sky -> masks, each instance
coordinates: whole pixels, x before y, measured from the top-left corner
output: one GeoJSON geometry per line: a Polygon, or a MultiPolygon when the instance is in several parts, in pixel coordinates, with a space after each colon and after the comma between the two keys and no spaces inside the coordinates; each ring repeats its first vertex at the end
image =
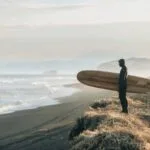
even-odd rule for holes
{"type": "Polygon", "coordinates": [[[48,25],[64,25],[86,24],[93,24],[106,23],[115,22],[138,21],[150,21],[150,2],[147,0],[0,0],[0,25],[16,26],[17,25],[39,26],[48,25]]]}
{"type": "Polygon", "coordinates": [[[101,59],[115,59],[123,56],[128,57],[147,57],[149,54],[150,43],[148,35],[150,32],[150,28],[149,24],[150,20],[150,1],[146,0],[0,0],[0,56],[0,60],[11,60],[15,61],[20,60],[43,60],[56,59],[97,58],[97,54],[101,59]],[[128,23],[133,22],[128,26],[130,27],[118,24],[114,26],[115,23],[128,23]]]}

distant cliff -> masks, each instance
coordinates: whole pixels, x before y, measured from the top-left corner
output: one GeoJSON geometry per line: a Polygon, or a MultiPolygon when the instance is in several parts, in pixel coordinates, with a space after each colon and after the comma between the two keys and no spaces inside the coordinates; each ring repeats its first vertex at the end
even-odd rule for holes
{"type": "Polygon", "coordinates": [[[49,75],[50,75],[54,76],[58,74],[56,70],[52,70],[44,72],[44,74],[49,75]]]}
{"type": "MultiPolygon", "coordinates": [[[[150,76],[150,59],[146,58],[133,58],[135,57],[127,59],[126,60],[126,65],[128,69],[128,73],[131,74],[135,75],[146,76],[146,77],[150,76]]],[[[100,70],[101,70],[113,72],[119,72],[120,69],[118,65],[118,60],[114,60],[116,61],[112,61],[101,64],[97,67],[99,71],[100,70]]]]}

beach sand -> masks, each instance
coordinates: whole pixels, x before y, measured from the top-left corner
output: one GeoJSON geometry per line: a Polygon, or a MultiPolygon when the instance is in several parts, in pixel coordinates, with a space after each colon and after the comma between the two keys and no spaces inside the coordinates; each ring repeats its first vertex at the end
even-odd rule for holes
{"type": "Polygon", "coordinates": [[[60,98],[57,100],[61,102],[61,104],[57,105],[43,107],[31,110],[20,111],[5,115],[0,115],[0,150],[56,150],[65,150],[69,149],[68,135],[70,130],[74,124],[77,118],[83,115],[84,111],[88,108],[89,104],[95,101],[95,100],[99,100],[107,95],[111,97],[111,92],[106,91],[94,90],[89,89],[81,92],[76,93],[71,96],[60,98]]]}

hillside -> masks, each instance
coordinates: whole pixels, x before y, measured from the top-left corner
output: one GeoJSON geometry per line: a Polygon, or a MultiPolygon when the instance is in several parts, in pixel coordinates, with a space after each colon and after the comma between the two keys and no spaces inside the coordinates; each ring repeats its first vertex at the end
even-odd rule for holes
{"type": "MultiPolygon", "coordinates": [[[[133,75],[146,76],[146,77],[150,76],[150,71],[149,67],[150,63],[150,59],[146,58],[128,58],[130,59],[126,59],[126,65],[128,69],[128,73],[133,75]]],[[[120,69],[118,65],[118,60],[114,60],[116,61],[112,61],[101,64],[97,67],[99,69],[97,70],[102,70],[115,72],[119,72],[120,69]]]]}
{"type": "Polygon", "coordinates": [[[150,106],[147,100],[144,101],[129,99],[129,115],[121,114],[119,111],[120,105],[119,107],[119,102],[113,98],[113,102],[112,100],[108,101],[103,101],[97,102],[90,106],[88,110],[85,113],[83,117],[77,119],[76,124],[72,129],[70,133],[69,138],[71,142],[72,148],[71,150],[81,150],[79,149],[86,150],[149,150],[150,148],[150,113],[149,108],[150,106]]]}

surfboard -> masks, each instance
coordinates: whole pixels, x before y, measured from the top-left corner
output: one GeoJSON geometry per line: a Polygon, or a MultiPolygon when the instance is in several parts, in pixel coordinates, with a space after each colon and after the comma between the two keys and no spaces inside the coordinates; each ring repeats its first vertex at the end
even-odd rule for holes
{"type": "MultiPolygon", "coordinates": [[[[118,91],[118,87],[119,73],[107,72],[103,71],[89,70],[82,70],[84,71],[80,71],[77,75],[77,79],[82,83],[86,85],[98,88],[106,89],[109,90],[118,91]]],[[[132,93],[146,93],[150,92],[150,80],[146,78],[130,75],[128,75],[127,80],[127,92],[132,93]]]]}

